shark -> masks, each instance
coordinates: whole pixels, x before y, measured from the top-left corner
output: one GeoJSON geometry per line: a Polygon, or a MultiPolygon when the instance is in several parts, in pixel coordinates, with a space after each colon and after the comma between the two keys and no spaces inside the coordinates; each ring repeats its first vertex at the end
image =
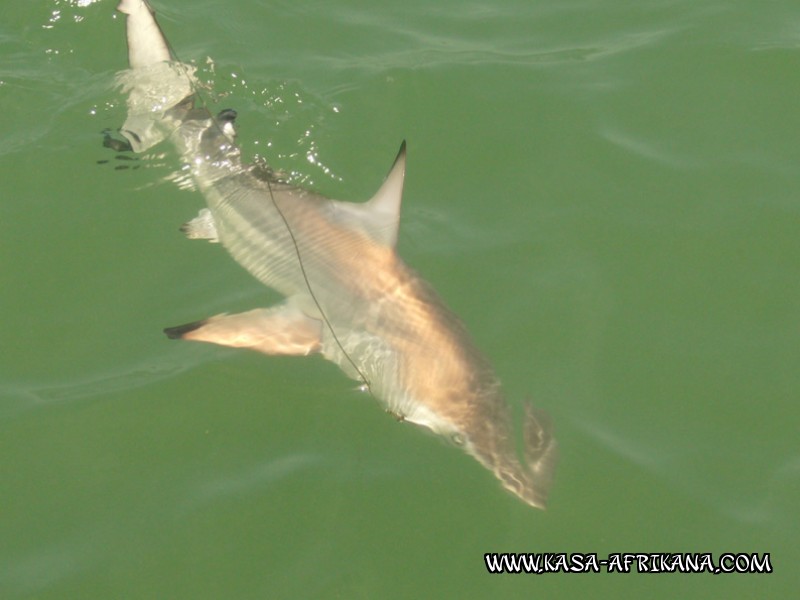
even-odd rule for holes
{"type": "Polygon", "coordinates": [[[147,0],[121,0],[116,9],[125,15],[129,68],[117,75],[123,92],[127,94],[127,118],[120,131],[131,151],[142,152],[165,140],[174,145],[207,205],[181,228],[187,237],[218,243],[252,276],[284,297],[281,303],[236,314],[220,314],[164,330],[167,337],[253,350],[269,355],[321,355],[354,379],[399,421],[415,424],[449,440],[493,473],[503,487],[532,507],[545,509],[558,453],[550,419],[544,411],[525,403],[521,453],[514,431],[512,413],[490,361],[480,352],[463,324],[429,284],[400,258],[396,249],[406,162],[405,141],[375,196],[364,202],[337,201],[292,184],[262,165],[245,163],[236,140],[236,111],[228,109],[212,115],[199,98],[192,65],[178,61],[147,0]]]}

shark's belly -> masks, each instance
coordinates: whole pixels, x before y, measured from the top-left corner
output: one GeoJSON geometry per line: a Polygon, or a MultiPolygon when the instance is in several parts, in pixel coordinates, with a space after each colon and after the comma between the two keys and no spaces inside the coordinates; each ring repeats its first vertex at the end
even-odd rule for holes
{"type": "Polygon", "coordinates": [[[213,216],[220,241],[232,257],[258,280],[287,297],[306,292],[307,284],[298,254],[297,242],[277,207],[260,188],[243,186],[233,179],[215,187],[205,193],[208,206],[213,216]]]}

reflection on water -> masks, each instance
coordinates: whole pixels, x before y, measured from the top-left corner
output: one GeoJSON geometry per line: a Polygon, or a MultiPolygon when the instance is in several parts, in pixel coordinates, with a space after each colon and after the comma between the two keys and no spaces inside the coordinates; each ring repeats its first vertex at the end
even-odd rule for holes
{"type": "Polygon", "coordinates": [[[800,490],[800,456],[791,457],[777,464],[765,457],[759,457],[745,451],[737,455],[712,443],[699,443],[686,440],[685,444],[676,444],[672,437],[644,429],[637,431],[624,430],[622,424],[615,426],[603,422],[603,418],[596,415],[591,419],[575,418],[572,423],[602,448],[617,456],[644,473],[655,475],[687,497],[704,505],[713,512],[718,512],[739,523],[751,525],[762,524],[779,531],[795,518],[796,509],[787,505],[786,492],[793,490],[794,497],[800,490]],[[743,476],[737,480],[729,480],[723,474],[708,470],[710,464],[726,465],[735,462],[743,476]]]}
{"type": "Polygon", "coordinates": [[[101,372],[91,373],[84,373],[72,380],[53,382],[0,382],[0,398],[4,399],[0,407],[0,418],[10,417],[31,410],[49,405],[106,396],[115,392],[130,390],[150,385],[162,380],[173,377],[196,366],[198,361],[190,362],[198,354],[188,355],[176,349],[159,357],[153,357],[101,372]]]}
{"type": "Polygon", "coordinates": [[[287,477],[298,476],[306,471],[320,469],[332,462],[329,457],[311,454],[296,454],[269,459],[263,463],[248,466],[238,471],[231,470],[213,479],[204,481],[198,485],[196,489],[191,489],[187,494],[185,510],[194,510],[216,502],[223,501],[229,497],[240,497],[287,477]]]}

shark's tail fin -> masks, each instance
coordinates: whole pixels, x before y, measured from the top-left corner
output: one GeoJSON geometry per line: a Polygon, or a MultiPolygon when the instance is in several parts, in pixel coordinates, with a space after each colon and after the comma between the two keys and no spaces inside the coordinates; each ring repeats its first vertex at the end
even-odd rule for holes
{"type": "Polygon", "coordinates": [[[121,0],[117,7],[118,11],[127,15],[127,36],[130,68],[143,68],[164,61],[171,61],[173,56],[168,43],[155,18],[155,12],[146,0],[121,0]]]}

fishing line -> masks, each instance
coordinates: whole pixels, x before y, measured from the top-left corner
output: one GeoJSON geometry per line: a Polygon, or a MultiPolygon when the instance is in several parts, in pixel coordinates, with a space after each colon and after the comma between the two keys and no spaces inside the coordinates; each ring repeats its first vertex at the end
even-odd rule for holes
{"type": "Polygon", "coordinates": [[[332,325],[326,315],[314,292],[306,272],[298,244],[287,219],[277,203],[273,193],[271,182],[266,180],[271,200],[276,210],[283,221],[292,241],[295,250],[302,275],[307,288],[314,302],[330,332],[334,340],[348,361],[358,374],[368,392],[373,395],[370,382],[345,349],[339,339],[332,325]]]}
{"type": "MultiPolygon", "coordinates": [[[[335,330],[320,303],[314,291],[306,271],[299,245],[288,220],[278,204],[274,195],[271,181],[266,177],[265,180],[271,201],[282,221],[290,237],[305,285],[312,299],[332,337],[339,349],[358,375],[369,394],[374,396],[369,380],[344,347],[337,335],[335,330]]],[[[173,59],[173,66],[179,67],[183,72],[192,90],[193,94],[208,113],[214,127],[228,139],[226,132],[220,125],[217,119],[212,116],[204,97],[187,65],[181,61],[177,53],[162,31],[162,38],[165,42],[173,59]]]]}

